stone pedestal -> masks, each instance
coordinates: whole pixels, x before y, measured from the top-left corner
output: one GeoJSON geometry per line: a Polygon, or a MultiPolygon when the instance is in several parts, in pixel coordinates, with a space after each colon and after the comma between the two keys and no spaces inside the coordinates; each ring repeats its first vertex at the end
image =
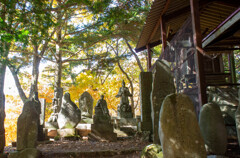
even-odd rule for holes
{"type": "Polygon", "coordinates": [[[83,136],[87,136],[91,131],[91,124],[81,124],[79,123],[76,127],[77,132],[79,135],[83,137],[83,136]]]}
{"type": "Polygon", "coordinates": [[[113,125],[109,123],[110,124],[102,124],[98,123],[100,124],[92,124],[91,127],[91,133],[92,133],[106,140],[111,141],[116,141],[117,139],[117,134],[113,132],[113,125]]]}
{"type": "Polygon", "coordinates": [[[139,77],[140,89],[140,97],[141,115],[141,130],[144,131],[152,131],[152,126],[151,109],[151,100],[152,82],[152,72],[141,72],[139,77]]]}
{"type": "Polygon", "coordinates": [[[58,135],[62,138],[67,137],[74,137],[76,134],[76,129],[75,128],[73,129],[58,129],[57,131],[58,135]]]}

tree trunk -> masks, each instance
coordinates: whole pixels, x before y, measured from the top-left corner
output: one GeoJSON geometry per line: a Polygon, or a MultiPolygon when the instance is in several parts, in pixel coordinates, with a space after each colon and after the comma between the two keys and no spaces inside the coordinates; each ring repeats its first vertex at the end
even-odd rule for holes
{"type": "Polygon", "coordinates": [[[11,66],[8,66],[11,72],[15,82],[15,84],[18,90],[18,92],[23,103],[25,103],[27,100],[28,99],[25,94],[19,81],[19,78],[18,78],[16,70],[11,66]]]}
{"type": "Polygon", "coordinates": [[[32,79],[29,95],[29,99],[32,98],[35,92],[38,92],[38,85],[39,71],[39,67],[41,59],[42,58],[38,56],[38,46],[34,46],[34,53],[33,60],[32,75],[32,79]]]}
{"type": "Polygon", "coordinates": [[[0,154],[3,153],[4,148],[5,144],[5,131],[4,127],[5,111],[5,103],[4,86],[4,82],[6,67],[6,65],[1,62],[0,65],[0,154]]]}
{"type": "Polygon", "coordinates": [[[132,48],[126,39],[125,40],[125,41],[127,45],[131,52],[134,56],[141,71],[142,72],[144,72],[144,70],[138,57],[138,56],[135,51],[134,52],[132,48]]]}
{"type": "Polygon", "coordinates": [[[1,42],[2,50],[2,51],[0,55],[0,154],[3,153],[4,148],[5,144],[5,130],[4,126],[5,112],[5,101],[4,88],[4,84],[6,68],[6,63],[9,51],[10,45],[10,43],[1,42]]]}

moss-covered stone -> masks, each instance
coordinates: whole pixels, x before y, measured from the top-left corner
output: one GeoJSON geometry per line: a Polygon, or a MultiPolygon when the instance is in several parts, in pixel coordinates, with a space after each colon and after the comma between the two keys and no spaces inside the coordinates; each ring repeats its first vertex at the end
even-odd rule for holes
{"type": "Polygon", "coordinates": [[[206,157],[206,153],[204,145],[204,141],[201,134],[197,119],[193,104],[191,100],[187,95],[181,94],[169,94],[164,100],[161,108],[159,122],[159,134],[161,142],[164,157],[169,158],[179,157],[194,158],[202,158],[206,157]]]}
{"type": "Polygon", "coordinates": [[[143,149],[143,150],[141,154],[141,158],[163,158],[163,155],[161,146],[156,144],[151,144],[147,146],[143,149]]]}

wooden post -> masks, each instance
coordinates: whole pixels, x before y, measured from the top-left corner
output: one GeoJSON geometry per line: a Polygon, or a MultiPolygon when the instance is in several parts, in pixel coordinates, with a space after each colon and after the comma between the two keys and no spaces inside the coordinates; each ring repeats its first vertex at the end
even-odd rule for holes
{"type": "Polygon", "coordinates": [[[148,54],[147,63],[147,70],[149,71],[151,67],[151,50],[148,44],[147,46],[147,54],[148,52],[147,56],[148,54]]]}
{"type": "MultiPolygon", "coordinates": [[[[200,52],[196,50],[195,61],[197,76],[198,93],[199,97],[199,105],[203,105],[208,102],[207,101],[206,86],[204,73],[204,69],[203,65],[204,63],[203,56],[200,52]]],[[[193,33],[193,39],[195,47],[198,48],[196,47],[202,48],[202,40],[200,27],[200,23],[199,8],[198,0],[190,0],[191,10],[192,23],[193,33]]]]}
{"type": "Polygon", "coordinates": [[[236,73],[235,68],[236,70],[235,66],[234,53],[235,52],[230,52],[232,53],[228,54],[229,70],[230,68],[231,78],[231,83],[237,83],[236,77],[236,73]]]}
{"type": "Polygon", "coordinates": [[[164,20],[162,16],[160,19],[161,36],[162,44],[161,56],[164,57],[162,54],[163,54],[165,49],[167,45],[166,36],[166,31],[165,22],[165,18],[164,20]]]}

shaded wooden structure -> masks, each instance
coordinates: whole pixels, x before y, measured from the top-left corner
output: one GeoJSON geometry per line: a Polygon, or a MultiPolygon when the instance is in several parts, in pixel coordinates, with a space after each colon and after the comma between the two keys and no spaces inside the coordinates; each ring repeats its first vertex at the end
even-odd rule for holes
{"type": "Polygon", "coordinates": [[[153,3],[135,50],[138,52],[148,49],[148,70],[151,71],[155,64],[151,65],[151,48],[156,46],[162,43],[162,51],[160,59],[164,59],[170,62],[175,79],[176,86],[178,92],[183,92],[192,96],[192,98],[200,106],[207,102],[206,87],[212,85],[237,85],[235,70],[235,67],[233,55],[233,50],[240,49],[240,1],[232,0],[155,0],[153,3]],[[223,61],[223,54],[228,54],[228,69],[224,68],[223,61]]]}

